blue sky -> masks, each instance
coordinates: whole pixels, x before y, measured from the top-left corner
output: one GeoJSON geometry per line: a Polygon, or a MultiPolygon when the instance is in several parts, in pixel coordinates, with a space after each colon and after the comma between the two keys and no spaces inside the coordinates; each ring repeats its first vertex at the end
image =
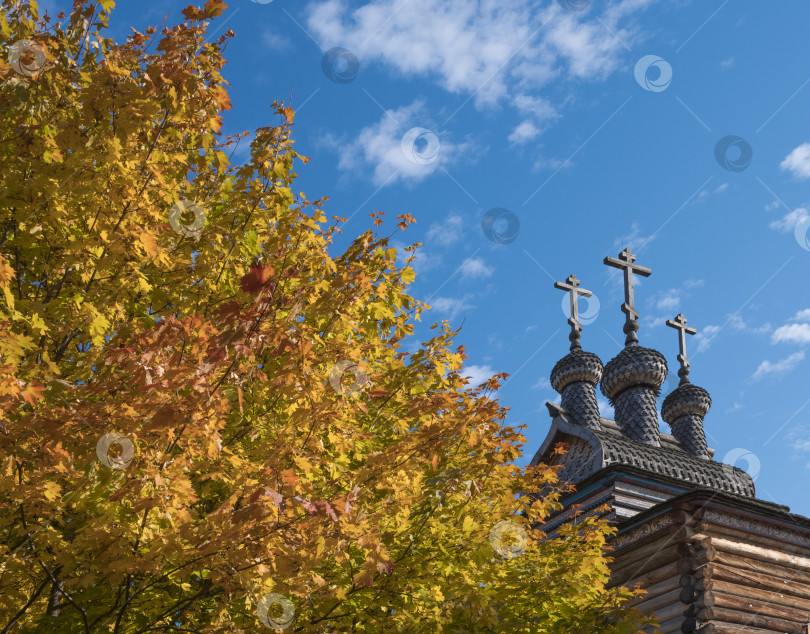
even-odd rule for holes
{"type": "MultiPolygon", "coordinates": [[[[327,212],[350,218],[336,252],[368,226],[370,212],[383,209],[389,219],[410,212],[418,222],[397,245],[423,241],[413,294],[434,306],[424,325],[443,318],[465,326],[458,339],[470,355],[468,372],[477,382],[500,370],[512,374],[497,396],[511,409],[508,423],[527,425],[526,462],[544,440],[550,421],[543,403],[557,396],[547,383],[551,367],[568,349],[564,294],[552,285],[574,272],[597,300],[579,307],[587,317],[582,346],[608,362],[623,345],[621,275],[601,262],[629,246],[653,275],[637,282],[636,301],[641,317],[640,344],[663,351],[671,368],[666,392],[677,386],[677,333],[663,324],[681,311],[700,334],[687,339],[693,382],[709,390],[714,402],[704,424],[716,459],[734,462],[755,476],[758,496],[810,516],[810,390],[808,384],[810,329],[810,85],[806,38],[810,4],[799,2],[618,0],[614,1],[376,0],[365,1],[235,0],[211,29],[234,29],[226,71],[234,106],[225,118],[229,134],[272,123],[270,103],[293,96],[298,150],[313,161],[299,171],[298,189],[311,198],[329,195],[327,212]],[[488,236],[481,222],[493,208],[493,222],[488,236]]],[[[120,39],[132,25],[140,30],[170,14],[175,21],[185,3],[122,0],[114,16],[113,33],[120,39]]],[[[604,416],[613,415],[601,398],[604,416]]]]}

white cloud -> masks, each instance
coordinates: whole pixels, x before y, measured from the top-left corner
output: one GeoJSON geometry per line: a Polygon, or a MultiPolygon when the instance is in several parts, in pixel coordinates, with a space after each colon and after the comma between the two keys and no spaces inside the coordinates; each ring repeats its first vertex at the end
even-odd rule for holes
{"type": "Polygon", "coordinates": [[[749,326],[739,314],[735,314],[730,317],[728,324],[733,330],[738,331],[755,334],[764,334],[771,331],[771,323],[766,323],[758,327],[749,326]]]}
{"type": "Polygon", "coordinates": [[[785,215],[784,217],[779,220],[771,222],[769,226],[775,230],[783,232],[789,232],[794,230],[797,225],[808,217],[808,213],[806,209],[799,207],[785,215]]]}
{"type": "Polygon", "coordinates": [[[548,377],[541,376],[538,380],[532,387],[532,389],[541,389],[548,390],[552,389],[550,382],[548,377]]]}
{"type": "Polygon", "coordinates": [[[804,359],[805,353],[801,351],[792,354],[789,356],[776,362],[771,362],[767,360],[762,361],[754,373],[752,377],[755,381],[769,375],[782,375],[794,369],[798,363],[804,359]]]}
{"type": "Polygon", "coordinates": [[[797,312],[791,319],[791,321],[810,321],[810,308],[804,309],[797,312]]]}
{"type": "Polygon", "coordinates": [[[694,340],[697,346],[697,350],[702,352],[708,349],[712,341],[724,327],[733,331],[759,335],[766,334],[771,331],[772,327],[771,323],[766,323],[759,326],[752,326],[745,322],[743,318],[738,314],[732,314],[728,319],[724,326],[710,325],[705,326],[694,336],[694,340]]]}
{"type": "Polygon", "coordinates": [[[656,301],[656,309],[664,311],[662,310],[670,311],[676,309],[680,304],[680,291],[677,289],[669,289],[669,290],[662,292],[656,301]]]}
{"type": "Polygon", "coordinates": [[[734,66],[735,62],[735,57],[732,56],[720,62],[720,67],[724,69],[728,69],[734,66]]]}
{"type": "Polygon", "coordinates": [[[629,247],[634,253],[638,253],[640,249],[645,246],[655,238],[655,234],[651,234],[648,236],[641,235],[641,231],[639,223],[633,222],[630,231],[628,234],[621,236],[614,240],[614,248],[623,249],[629,247]]]}
{"type": "Polygon", "coordinates": [[[493,273],[493,269],[487,265],[481,257],[472,257],[465,260],[460,267],[461,276],[465,279],[472,279],[488,277],[493,273]]]}
{"type": "Polygon", "coordinates": [[[795,323],[781,326],[775,330],[772,336],[772,343],[780,343],[784,342],[802,344],[806,344],[810,343],[810,323],[795,323]]]}
{"type": "Polygon", "coordinates": [[[534,123],[529,120],[525,120],[518,125],[510,134],[508,138],[509,142],[517,145],[521,145],[533,140],[541,133],[540,129],[536,127],[534,123]]]}
{"type": "Polygon", "coordinates": [[[765,206],[764,209],[767,211],[772,211],[780,206],[780,205],[779,201],[775,200],[765,206]]]}
{"type": "Polygon", "coordinates": [[[810,178],[810,143],[803,143],[790,152],[786,158],[780,164],[780,168],[784,170],[789,171],[795,176],[801,179],[805,179],[810,178]]]}
{"type": "Polygon", "coordinates": [[[443,265],[443,260],[442,256],[426,250],[422,247],[415,252],[415,260],[410,264],[417,276],[438,268],[443,265]]]}
{"type": "Polygon", "coordinates": [[[712,325],[707,325],[700,330],[694,337],[698,352],[702,352],[708,349],[712,341],[722,328],[720,326],[712,325]]]}
{"type": "Polygon", "coordinates": [[[262,34],[262,41],[265,46],[271,50],[278,52],[282,52],[286,50],[291,50],[293,45],[291,40],[286,36],[271,29],[266,29],[262,34]]]}
{"type": "Polygon", "coordinates": [[[409,0],[371,0],[354,9],[342,0],[317,0],[310,5],[307,26],[323,50],[338,46],[350,49],[364,65],[380,63],[407,77],[418,76],[430,78],[449,93],[473,95],[475,105],[480,108],[495,105],[509,96],[536,90],[558,77],[599,81],[620,67],[624,56],[623,46],[636,41],[636,28],[629,22],[635,14],[653,0],[625,0],[609,7],[598,17],[595,10],[581,14],[563,10],[557,3],[547,2],[540,8],[535,0],[515,0],[505,3],[494,0],[409,0]]]}
{"type": "Polygon", "coordinates": [[[713,195],[721,194],[728,189],[729,185],[728,183],[722,183],[717,187],[713,190],[706,189],[702,189],[697,197],[694,202],[701,202],[713,195]]]}
{"type": "Polygon", "coordinates": [[[458,214],[449,214],[444,220],[439,223],[432,223],[427,233],[427,238],[432,241],[442,246],[450,246],[456,243],[462,239],[464,231],[464,220],[462,216],[458,214]]]}
{"type": "Polygon", "coordinates": [[[520,112],[533,116],[540,123],[558,118],[559,114],[551,103],[546,99],[525,94],[519,94],[514,97],[513,102],[520,112]]]}
{"type": "Polygon", "coordinates": [[[439,313],[447,315],[448,318],[452,320],[459,314],[473,307],[467,302],[467,298],[455,298],[437,297],[427,302],[432,308],[439,313]]]}
{"type": "Polygon", "coordinates": [[[470,386],[476,386],[490,379],[496,371],[488,365],[470,365],[464,367],[461,372],[462,376],[470,378],[469,383],[470,386]]]}
{"type": "Polygon", "coordinates": [[[726,408],[726,413],[731,413],[744,409],[743,405],[735,401],[731,407],[727,409],[726,408]]]}
{"type": "Polygon", "coordinates": [[[339,169],[355,174],[366,172],[366,165],[373,168],[372,179],[376,185],[390,184],[398,181],[419,181],[466,155],[473,148],[470,143],[454,144],[440,131],[430,130],[431,124],[425,112],[424,101],[416,100],[412,104],[385,112],[379,121],[363,128],[354,140],[347,141],[327,137],[326,141],[339,155],[339,169]],[[402,146],[404,134],[416,126],[423,128],[438,141],[438,150],[429,161],[417,161],[407,155],[402,146]]]}

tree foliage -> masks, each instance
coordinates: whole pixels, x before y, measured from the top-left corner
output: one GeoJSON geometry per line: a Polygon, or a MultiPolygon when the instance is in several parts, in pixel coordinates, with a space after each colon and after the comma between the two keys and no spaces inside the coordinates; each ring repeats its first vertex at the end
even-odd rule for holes
{"type": "MultiPolygon", "coordinates": [[[[463,377],[464,353],[446,322],[412,354],[402,351],[426,307],[406,292],[415,274],[380,233],[382,215],[338,257],[329,254],[340,220],[292,189],[297,164],[307,163],[293,148],[291,107],[275,103],[276,124],[257,130],[244,163],[232,158],[244,136],[223,136],[221,115],[231,106],[222,72],[230,31],[211,42],[205,29],[226,7],[218,1],[185,9],[180,24],[133,34],[120,44],[104,36],[114,1],[75,0],[71,15],[41,20],[34,2],[2,0],[0,33],[9,58],[1,61],[0,320],[0,632],[250,632],[289,627],[296,631],[636,631],[640,618],[627,607],[635,592],[606,588],[605,524],[589,518],[562,531],[558,539],[539,540],[538,522],[555,509],[563,489],[551,467],[518,468],[523,435],[505,424],[506,409],[490,396],[505,374],[473,389],[463,377]]],[[[403,231],[413,219],[403,214],[396,225],[403,231]]]]}

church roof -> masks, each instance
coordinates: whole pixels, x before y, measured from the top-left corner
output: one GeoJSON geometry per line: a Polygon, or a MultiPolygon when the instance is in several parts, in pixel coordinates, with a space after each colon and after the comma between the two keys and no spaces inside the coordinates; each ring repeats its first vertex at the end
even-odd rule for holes
{"type": "Polygon", "coordinates": [[[664,433],[660,433],[660,447],[635,441],[623,434],[617,424],[610,419],[600,418],[599,429],[591,429],[571,422],[562,408],[549,403],[549,409],[553,417],[551,428],[543,444],[530,464],[541,462],[563,465],[562,479],[576,485],[600,470],[613,465],[625,465],[653,474],[675,479],[699,488],[726,492],[750,498],[755,498],[755,488],[753,480],[745,471],[731,465],[694,457],[688,454],[674,437],[664,433]],[[552,448],[560,442],[568,446],[568,452],[562,456],[552,456],[552,448]]]}

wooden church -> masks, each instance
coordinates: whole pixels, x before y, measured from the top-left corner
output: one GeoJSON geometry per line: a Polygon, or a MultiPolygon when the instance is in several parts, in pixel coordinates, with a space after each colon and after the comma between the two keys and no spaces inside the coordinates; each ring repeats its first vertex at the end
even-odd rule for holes
{"type": "Polygon", "coordinates": [[[564,500],[564,509],[549,519],[543,529],[550,536],[562,523],[574,521],[583,514],[603,514],[618,530],[611,541],[612,583],[631,587],[638,583],[647,591],[636,607],[657,617],[660,627],[651,631],[717,634],[810,634],[810,519],[790,513],[789,508],[757,499],[753,480],[744,470],[715,461],[704,435],[703,420],[712,403],[708,392],[690,382],[684,335],[693,333],[682,314],[666,323],[680,332],[680,385],[664,399],[660,417],[668,424],[672,434],[660,433],[656,400],[668,370],[663,354],[638,345],[638,314],[634,307],[633,275],[650,276],[650,270],[635,264],[636,256],[627,248],[616,258],[605,258],[605,263],[624,271],[626,346],[604,366],[597,355],[581,350],[577,298],[590,295],[574,276],[554,286],[570,293],[571,352],[554,365],[549,381],[561,397],[560,405],[547,403],[552,422],[548,435],[532,461],[560,465],[562,479],[575,485],[575,491],[564,500]],[[601,417],[595,393],[597,386],[615,408],[615,421],[601,417]],[[568,453],[556,454],[551,450],[562,442],[568,453]]]}

